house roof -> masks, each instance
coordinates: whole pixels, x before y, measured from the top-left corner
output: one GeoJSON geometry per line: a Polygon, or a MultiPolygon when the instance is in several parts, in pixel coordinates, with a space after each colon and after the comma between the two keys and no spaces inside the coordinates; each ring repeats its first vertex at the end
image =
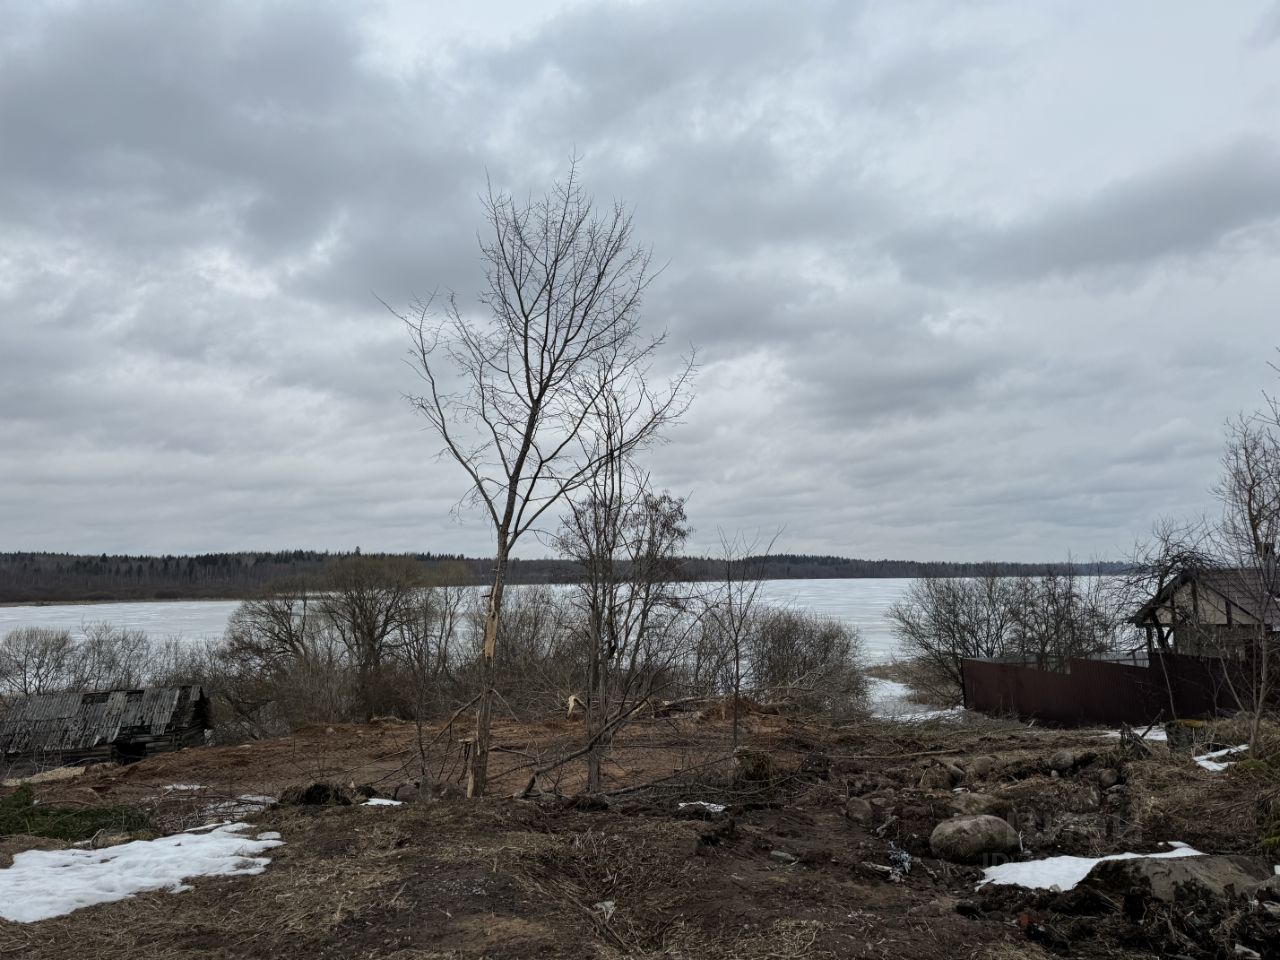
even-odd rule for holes
{"type": "Polygon", "coordinates": [[[162,737],[187,730],[206,721],[203,709],[204,693],[200,686],[175,687],[33,695],[17,701],[0,717],[0,755],[81,751],[137,737],[162,737]]]}
{"type": "Polygon", "coordinates": [[[1151,618],[1155,610],[1168,604],[1173,594],[1183,586],[1192,582],[1217,594],[1229,604],[1254,620],[1264,622],[1273,627],[1280,626],[1280,597],[1276,596],[1274,586],[1263,583],[1258,570],[1236,567],[1196,568],[1183,571],[1169,582],[1134,614],[1132,621],[1141,625],[1151,618]]]}

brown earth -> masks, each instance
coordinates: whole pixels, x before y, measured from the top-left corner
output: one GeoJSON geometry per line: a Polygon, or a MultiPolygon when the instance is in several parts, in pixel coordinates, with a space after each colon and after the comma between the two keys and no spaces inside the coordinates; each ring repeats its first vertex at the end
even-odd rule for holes
{"type": "MultiPolygon", "coordinates": [[[[981,869],[940,862],[929,854],[928,834],[953,810],[955,790],[917,786],[927,767],[945,762],[966,768],[959,790],[990,795],[1007,804],[1031,857],[1154,850],[1161,841],[1182,840],[1204,851],[1255,854],[1271,787],[1248,777],[1208,773],[1162,747],[1130,754],[1095,731],[1053,731],[970,717],[958,723],[894,724],[868,720],[839,728],[754,715],[745,722],[744,743],[771,756],[775,775],[766,783],[735,780],[729,726],[724,720],[652,720],[634,725],[615,749],[607,806],[573,804],[582,773],[576,764],[541,782],[544,793],[518,801],[532,763],[578,743],[582,731],[570,721],[498,725],[493,797],[387,806],[277,806],[249,816],[260,830],[279,830],[285,841],[262,876],[196,879],[190,893],[149,893],[33,924],[0,923],[0,957],[49,958],[185,957],[380,958],[846,957],[941,958],[1231,956],[1237,942],[1266,956],[1280,929],[1232,904],[1198,903],[1134,918],[1088,896],[998,887],[975,892],[981,869]],[[848,797],[863,797],[872,814],[860,821],[844,812],[848,797]],[[1065,748],[1073,767],[1054,777],[1048,758],[1065,748]],[[677,806],[688,799],[724,803],[724,814],[677,806]],[[1122,782],[1108,793],[1098,786],[1103,770],[1117,770],[1122,782]]],[[[390,793],[399,782],[421,776],[423,754],[429,780],[453,780],[461,769],[461,732],[426,730],[422,752],[411,724],[308,729],[290,738],[238,746],[194,749],[35,786],[41,802],[140,802],[165,830],[210,820],[209,806],[247,795],[277,796],[289,785],[328,781],[390,793]]]]}

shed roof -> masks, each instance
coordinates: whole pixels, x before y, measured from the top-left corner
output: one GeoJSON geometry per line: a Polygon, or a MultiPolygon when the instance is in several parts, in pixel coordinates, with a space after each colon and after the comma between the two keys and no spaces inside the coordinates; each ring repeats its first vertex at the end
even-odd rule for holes
{"type": "Polygon", "coordinates": [[[1259,571],[1241,567],[1201,567],[1185,570],[1171,580],[1153,597],[1136,612],[1131,620],[1140,625],[1146,622],[1158,608],[1168,604],[1171,598],[1182,586],[1193,582],[1218,594],[1228,603],[1246,614],[1255,621],[1263,622],[1272,627],[1280,626],[1280,600],[1263,582],[1259,571]]]}
{"type": "Polygon", "coordinates": [[[184,731],[204,722],[204,714],[199,709],[205,694],[200,686],[173,687],[34,695],[15,702],[0,718],[0,754],[23,754],[45,752],[71,752],[90,749],[138,737],[161,737],[184,731]]]}

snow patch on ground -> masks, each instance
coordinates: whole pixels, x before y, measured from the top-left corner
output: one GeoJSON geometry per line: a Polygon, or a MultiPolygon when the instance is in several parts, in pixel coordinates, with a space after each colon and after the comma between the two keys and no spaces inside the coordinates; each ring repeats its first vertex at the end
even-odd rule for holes
{"type": "Polygon", "coordinates": [[[368,798],[363,805],[370,806],[389,806],[402,805],[403,801],[393,800],[395,799],[379,798],[368,798]]]}
{"type": "Polygon", "coordinates": [[[723,805],[700,800],[696,801],[682,802],[678,803],[678,809],[683,810],[689,808],[699,808],[716,815],[722,812],[727,808],[723,805]]]}
{"type": "Polygon", "coordinates": [[[282,843],[279,833],[262,833],[253,839],[240,835],[249,825],[235,822],[200,833],[188,832],[146,841],[135,841],[97,850],[69,849],[54,851],[31,850],[15,854],[12,866],[0,870],[0,917],[15,922],[32,922],[67,914],[84,907],[124,899],[142,891],[166,889],[174,893],[192,889],[184,880],[200,876],[236,876],[262,873],[271,860],[259,854],[282,843]]]}
{"type": "Polygon", "coordinates": [[[868,677],[868,698],[871,714],[879,718],[907,722],[913,722],[957,715],[963,712],[959,707],[943,709],[930,708],[914,701],[907,686],[899,682],[872,677],[868,677]]]}
{"type": "Polygon", "coordinates": [[[1222,761],[1221,758],[1248,751],[1248,744],[1243,744],[1235,747],[1227,748],[1198,756],[1193,757],[1194,762],[1206,770],[1213,772],[1222,772],[1235,761],[1222,761]]]}
{"type": "Polygon", "coordinates": [[[1126,853],[1094,858],[1070,856],[1059,856],[1036,861],[1013,862],[987,868],[978,889],[987,884],[1015,885],[1031,889],[1056,889],[1064,891],[1072,889],[1085,878],[1094,866],[1103,861],[1145,858],[1174,858],[1204,855],[1182,842],[1170,843],[1171,850],[1148,854],[1126,853]]]}

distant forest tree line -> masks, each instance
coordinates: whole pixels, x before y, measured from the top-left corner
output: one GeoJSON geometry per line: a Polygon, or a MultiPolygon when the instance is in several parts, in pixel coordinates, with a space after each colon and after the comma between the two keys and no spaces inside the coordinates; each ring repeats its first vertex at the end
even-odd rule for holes
{"type": "MultiPolygon", "coordinates": [[[[205,599],[247,599],[276,584],[314,577],[348,553],[296,550],[292,551],[219,553],[184,556],[80,555],[26,552],[0,553],[0,603],[205,599]]],[[[985,575],[1039,576],[1065,569],[1063,564],[921,562],[900,560],[871,560],[826,556],[775,554],[750,560],[763,579],[923,578],[985,575]]],[[[441,585],[483,585],[491,579],[493,560],[451,554],[409,553],[423,565],[424,576],[441,585]]],[[[571,559],[521,559],[510,560],[509,581],[516,584],[577,583],[581,574],[571,559]]],[[[725,561],[697,556],[680,559],[681,578],[691,582],[723,579],[725,561]]],[[[1075,564],[1076,573],[1121,573],[1127,568],[1123,562],[1075,564]]]]}

